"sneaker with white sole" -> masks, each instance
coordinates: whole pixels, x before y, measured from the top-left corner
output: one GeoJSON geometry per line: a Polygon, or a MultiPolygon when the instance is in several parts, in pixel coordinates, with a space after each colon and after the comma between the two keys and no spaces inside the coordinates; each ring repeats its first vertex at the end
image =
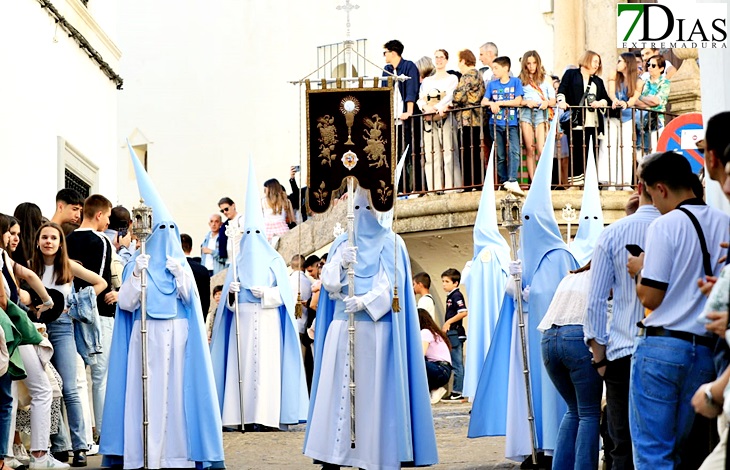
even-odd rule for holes
{"type": "Polygon", "coordinates": [[[27,466],[23,464],[15,458],[13,457],[5,457],[4,460],[4,467],[7,468],[15,469],[20,470],[26,470],[27,466]]]}
{"type": "Polygon", "coordinates": [[[509,181],[504,183],[503,188],[507,191],[519,196],[525,196],[524,192],[516,181],[511,182],[509,181]]]}
{"type": "Polygon", "coordinates": [[[431,392],[431,404],[435,404],[439,402],[444,396],[447,392],[447,389],[443,387],[439,387],[431,392]]]}
{"type": "Polygon", "coordinates": [[[51,453],[45,453],[42,457],[38,457],[30,456],[30,469],[68,469],[70,468],[69,464],[64,463],[60,462],[53,457],[51,453]]]}
{"type": "Polygon", "coordinates": [[[448,403],[460,403],[464,401],[464,398],[462,394],[458,392],[453,392],[447,397],[442,399],[441,402],[448,403]]]}
{"type": "Polygon", "coordinates": [[[16,459],[22,464],[27,466],[30,460],[28,452],[23,444],[13,444],[13,454],[16,459]]]}
{"type": "Polygon", "coordinates": [[[99,445],[95,444],[89,444],[88,447],[89,450],[87,451],[86,455],[89,456],[97,455],[99,451],[99,445]]]}

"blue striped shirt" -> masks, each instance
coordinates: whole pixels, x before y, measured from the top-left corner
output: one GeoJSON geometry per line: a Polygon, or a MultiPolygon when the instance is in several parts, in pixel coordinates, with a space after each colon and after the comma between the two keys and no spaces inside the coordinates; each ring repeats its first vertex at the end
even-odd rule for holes
{"type": "Polygon", "coordinates": [[[612,361],[632,354],[638,328],[635,324],[644,317],[644,309],[637,297],[635,280],[629,275],[626,265],[629,254],[625,247],[628,243],[644,247],[647,230],[650,224],[661,215],[653,205],[641,205],[635,213],[615,222],[603,230],[596,245],[591,262],[592,280],[589,294],[587,316],[584,328],[585,340],[595,339],[597,343],[606,346],[606,353],[608,360],[612,361]],[[608,319],[608,299],[613,288],[613,315],[608,319]]]}

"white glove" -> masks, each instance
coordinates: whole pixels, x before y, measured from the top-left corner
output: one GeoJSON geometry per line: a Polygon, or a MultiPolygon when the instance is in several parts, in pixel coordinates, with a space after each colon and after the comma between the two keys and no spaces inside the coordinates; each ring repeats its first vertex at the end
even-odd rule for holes
{"type": "Polygon", "coordinates": [[[184,274],[184,270],[182,265],[179,261],[169,256],[167,257],[166,266],[167,270],[174,275],[176,279],[181,279],[184,274]]]}
{"type": "Polygon", "coordinates": [[[356,263],[357,251],[357,247],[349,247],[349,246],[343,249],[341,260],[341,264],[343,268],[347,268],[351,264],[356,263]]]}
{"type": "Polygon", "coordinates": [[[521,260],[518,260],[514,261],[510,261],[509,266],[509,274],[513,276],[516,275],[521,275],[522,273],[522,267],[521,260]]]}
{"type": "Polygon", "coordinates": [[[529,302],[530,291],[530,287],[529,285],[525,287],[524,287],[522,291],[522,297],[524,302],[529,302]]]}
{"type": "Polygon", "coordinates": [[[229,291],[232,293],[239,293],[240,291],[240,282],[234,281],[232,281],[229,285],[229,291]]]}
{"type": "Polygon", "coordinates": [[[252,294],[257,298],[262,298],[264,293],[264,287],[258,286],[254,286],[249,289],[252,294]]]}
{"type": "Polygon", "coordinates": [[[364,310],[364,304],[361,297],[357,296],[347,297],[344,299],[345,307],[345,313],[353,313],[364,310]]]}
{"type": "Polygon", "coordinates": [[[137,277],[140,275],[143,270],[148,269],[149,264],[150,256],[149,254],[141,254],[136,258],[135,265],[133,271],[133,275],[137,277]]]}

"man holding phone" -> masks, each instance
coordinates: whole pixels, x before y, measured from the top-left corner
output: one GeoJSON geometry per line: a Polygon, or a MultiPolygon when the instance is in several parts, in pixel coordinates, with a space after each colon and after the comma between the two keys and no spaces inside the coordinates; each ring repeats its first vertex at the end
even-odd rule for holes
{"type": "Polygon", "coordinates": [[[643,318],[644,310],[636,295],[635,280],[627,273],[626,265],[630,247],[644,246],[647,227],[661,214],[652,204],[651,198],[640,181],[638,186],[639,206],[635,213],[617,221],[604,229],[599,238],[591,262],[592,279],[588,300],[588,309],[584,331],[586,344],[591,348],[594,366],[603,377],[606,385],[608,429],[613,445],[609,452],[615,469],[633,469],[632,443],[629,428],[629,390],[631,357],[635,338],[638,331],[637,322],[643,318]],[[613,291],[613,313],[609,322],[608,311],[608,301],[613,291]]]}

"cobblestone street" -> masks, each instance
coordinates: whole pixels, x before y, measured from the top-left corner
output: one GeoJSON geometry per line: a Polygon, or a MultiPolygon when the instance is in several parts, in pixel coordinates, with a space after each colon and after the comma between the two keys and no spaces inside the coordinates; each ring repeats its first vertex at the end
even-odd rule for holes
{"type": "MultiPolygon", "coordinates": [[[[434,417],[440,464],[430,468],[447,470],[488,469],[511,469],[518,468],[517,464],[504,459],[504,437],[473,439],[466,439],[469,415],[471,404],[439,404],[434,406],[434,417]]],[[[290,432],[260,433],[224,433],[224,442],[227,468],[233,470],[256,469],[305,469],[317,470],[317,466],[312,465],[312,460],[301,453],[303,444],[305,425],[294,427],[290,432]]],[[[97,455],[89,458],[89,470],[100,469],[101,458],[97,455]]]]}

